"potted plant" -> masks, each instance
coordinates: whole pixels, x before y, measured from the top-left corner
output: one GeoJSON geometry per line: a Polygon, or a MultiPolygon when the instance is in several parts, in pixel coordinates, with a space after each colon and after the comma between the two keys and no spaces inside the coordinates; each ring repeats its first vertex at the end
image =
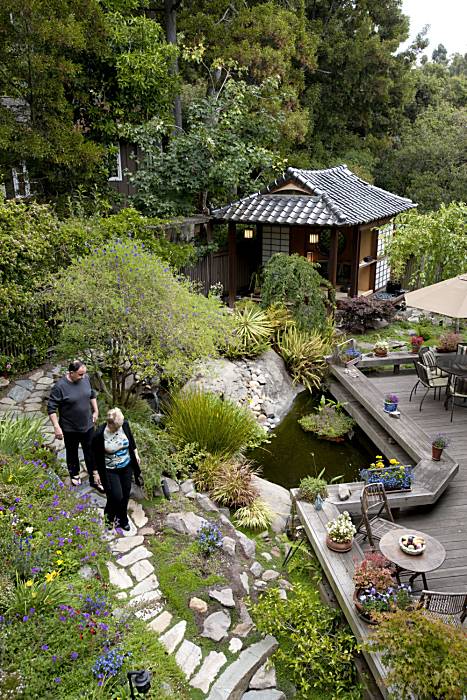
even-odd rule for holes
{"type": "Polygon", "coordinates": [[[456,352],[457,346],[460,341],[461,343],[461,337],[459,334],[451,332],[442,334],[439,339],[437,349],[436,347],[437,352],[442,353],[456,352]]]}
{"type": "Polygon", "coordinates": [[[381,613],[391,613],[398,609],[406,610],[411,607],[412,603],[410,586],[406,584],[397,584],[392,581],[391,583],[381,590],[379,590],[374,586],[360,589],[354,598],[357,609],[363,619],[370,624],[378,624],[379,622],[381,613]]]}
{"type": "Polygon", "coordinates": [[[386,491],[407,491],[411,489],[413,478],[413,466],[402,465],[398,460],[393,458],[389,460],[389,464],[386,466],[381,455],[377,455],[375,463],[372,463],[368,469],[361,469],[360,474],[361,478],[367,483],[383,483],[384,487],[386,491]]]}
{"type": "Polygon", "coordinates": [[[420,348],[423,344],[424,340],[422,336],[414,335],[413,334],[410,339],[412,353],[418,353],[418,352],[420,348]]]}
{"type": "Polygon", "coordinates": [[[449,443],[449,440],[447,436],[441,433],[437,433],[434,437],[432,441],[432,461],[440,461],[443,449],[447,447],[449,443]]]}
{"type": "Polygon", "coordinates": [[[399,401],[399,397],[393,393],[387,393],[384,398],[384,411],[388,413],[397,411],[399,401]]]}
{"type": "Polygon", "coordinates": [[[373,348],[373,352],[375,356],[379,357],[383,357],[387,356],[389,349],[389,345],[387,341],[380,339],[378,339],[375,343],[373,348]]]}
{"type": "Polygon", "coordinates": [[[338,552],[347,552],[352,548],[353,538],[356,533],[356,529],[352,522],[349,512],[345,511],[326,524],[327,533],[326,542],[327,547],[333,551],[338,552]]]}
{"type": "Polygon", "coordinates": [[[361,352],[355,348],[349,347],[341,352],[340,359],[343,365],[346,366],[357,364],[361,357],[361,352]]]}
{"type": "Polygon", "coordinates": [[[301,479],[299,486],[300,496],[303,500],[309,501],[315,505],[316,510],[321,510],[323,501],[328,496],[327,483],[321,476],[316,477],[312,476],[308,476],[301,479]]]}

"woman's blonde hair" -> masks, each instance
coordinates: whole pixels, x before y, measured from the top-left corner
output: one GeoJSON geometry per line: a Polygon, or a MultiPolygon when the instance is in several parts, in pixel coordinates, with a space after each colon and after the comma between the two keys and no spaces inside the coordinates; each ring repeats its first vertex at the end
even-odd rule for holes
{"type": "Polygon", "coordinates": [[[119,427],[123,425],[124,420],[124,416],[122,412],[119,408],[112,408],[107,413],[107,422],[119,427]]]}

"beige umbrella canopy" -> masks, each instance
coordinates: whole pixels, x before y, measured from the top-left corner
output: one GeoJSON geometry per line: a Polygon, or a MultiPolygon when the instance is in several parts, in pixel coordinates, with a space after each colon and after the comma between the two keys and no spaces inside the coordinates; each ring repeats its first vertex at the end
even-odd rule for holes
{"type": "Polygon", "coordinates": [[[405,294],[406,305],[409,306],[458,319],[463,318],[467,318],[467,272],[459,276],[405,294]]]}

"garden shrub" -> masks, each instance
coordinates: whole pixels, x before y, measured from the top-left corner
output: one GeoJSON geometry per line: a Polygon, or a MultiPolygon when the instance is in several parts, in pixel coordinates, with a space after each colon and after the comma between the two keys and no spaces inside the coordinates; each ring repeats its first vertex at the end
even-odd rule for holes
{"type": "Polygon", "coordinates": [[[259,497],[259,493],[252,483],[252,477],[255,473],[251,466],[251,462],[231,459],[220,464],[213,477],[213,485],[210,492],[212,497],[219,503],[226,506],[236,508],[251,505],[254,500],[259,497]]]}
{"type": "Polygon", "coordinates": [[[327,483],[323,478],[310,476],[302,478],[299,485],[300,493],[300,497],[305,500],[313,503],[319,495],[323,500],[328,496],[327,483]]]}
{"type": "Polygon", "coordinates": [[[326,340],[316,331],[305,332],[300,330],[293,324],[289,324],[277,339],[277,350],[283,359],[287,368],[291,375],[294,383],[302,383],[310,392],[320,387],[327,368],[326,362],[324,358],[330,349],[326,340]]]}
{"type": "Polygon", "coordinates": [[[230,400],[223,400],[215,394],[198,390],[189,390],[173,395],[168,411],[167,430],[178,448],[189,443],[196,443],[201,450],[216,455],[232,456],[246,447],[251,441],[258,438],[259,428],[253,416],[248,409],[240,407],[230,400]]]}
{"type": "Polygon", "coordinates": [[[11,413],[5,413],[0,418],[0,454],[18,454],[31,447],[32,443],[41,441],[42,437],[42,430],[44,423],[44,419],[25,415],[17,416],[11,413]]]}
{"type": "Polygon", "coordinates": [[[408,700],[415,697],[419,700],[430,700],[434,698],[445,698],[451,700],[462,700],[467,692],[467,647],[465,631],[461,628],[444,623],[440,620],[430,619],[421,611],[397,611],[385,617],[376,629],[368,646],[372,651],[380,651],[383,663],[388,667],[388,683],[401,700],[408,700]]]}
{"type": "Polygon", "coordinates": [[[133,421],[131,427],[141,459],[141,468],[144,481],[144,488],[147,496],[152,497],[160,486],[162,473],[174,478],[177,476],[177,466],[173,457],[175,450],[174,446],[167,433],[149,422],[141,423],[133,421]]]}
{"type": "Polygon", "coordinates": [[[355,639],[349,630],[341,624],[342,619],[340,611],[323,605],[319,600],[317,593],[313,594],[308,587],[296,583],[287,600],[280,600],[278,589],[270,589],[261,596],[259,603],[252,608],[252,615],[259,632],[275,635],[280,646],[272,658],[283,664],[288,677],[295,685],[301,698],[307,698],[313,690],[327,698],[358,698],[362,696],[355,689],[356,682],[353,656],[358,647],[355,639]],[[355,694],[351,694],[354,688],[355,694]]]}
{"type": "Polygon", "coordinates": [[[390,301],[373,299],[374,298],[359,296],[361,297],[342,299],[338,301],[337,306],[336,318],[339,325],[344,329],[350,332],[364,332],[375,327],[377,321],[391,321],[395,314],[396,310],[394,306],[390,301]]]}
{"type": "Polygon", "coordinates": [[[274,514],[269,505],[259,498],[255,498],[251,503],[236,510],[233,519],[237,527],[241,527],[254,530],[259,530],[264,531],[271,525],[274,515],[274,514]]]}
{"type": "Polygon", "coordinates": [[[237,305],[234,314],[234,328],[232,337],[229,341],[225,353],[229,357],[255,357],[259,355],[270,347],[270,341],[273,331],[273,327],[266,312],[253,302],[247,302],[242,305],[237,305]]]}
{"type": "Polygon", "coordinates": [[[264,309],[276,303],[284,304],[290,311],[299,328],[305,330],[319,329],[324,326],[326,318],[326,303],[325,298],[329,285],[319,274],[317,266],[298,254],[288,255],[279,253],[272,256],[264,267],[263,280],[261,295],[262,299],[261,303],[264,309]]]}

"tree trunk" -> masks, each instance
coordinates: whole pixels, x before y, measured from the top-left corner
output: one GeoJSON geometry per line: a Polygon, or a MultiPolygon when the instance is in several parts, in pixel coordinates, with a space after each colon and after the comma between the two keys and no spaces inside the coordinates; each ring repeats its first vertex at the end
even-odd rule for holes
{"type": "MultiPolygon", "coordinates": [[[[164,12],[166,36],[168,43],[175,45],[177,44],[177,37],[176,14],[177,10],[181,3],[181,0],[164,0],[164,12]]],[[[182,129],[182,116],[180,95],[178,93],[174,99],[174,114],[175,124],[178,129],[182,129]]],[[[170,70],[171,74],[177,77],[179,72],[178,65],[178,59],[175,57],[170,70]]]]}

